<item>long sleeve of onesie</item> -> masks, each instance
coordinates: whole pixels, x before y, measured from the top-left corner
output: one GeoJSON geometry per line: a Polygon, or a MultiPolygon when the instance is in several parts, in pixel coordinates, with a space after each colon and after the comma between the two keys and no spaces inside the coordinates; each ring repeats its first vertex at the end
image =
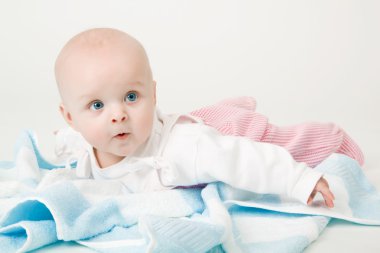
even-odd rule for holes
{"type": "Polygon", "coordinates": [[[175,172],[172,182],[165,181],[165,178],[162,179],[165,184],[171,184],[184,186],[217,181],[222,181],[234,187],[245,190],[260,193],[269,193],[287,195],[300,201],[306,203],[309,196],[322,175],[308,167],[305,163],[297,163],[287,151],[282,147],[266,143],[254,142],[246,138],[230,136],[224,136],[211,127],[201,124],[178,124],[173,129],[164,152],[163,157],[173,163],[175,172]]]}
{"type": "MultiPolygon", "coordinates": [[[[129,190],[136,191],[154,190],[160,188],[170,188],[178,186],[189,186],[218,181],[222,181],[236,188],[259,193],[269,193],[287,195],[305,203],[322,174],[307,167],[305,163],[297,163],[285,148],[267,143],[255,142],[244,137],[224,136],[212,127],[197,123],[178,123],[162,138],[167,140],[162,152],[147,152],[145,157],[136,157],[146,164],[139,170],[129,173],[131,164],[124,160],[110,168],[95,171],[102,171],[102,175],[93,175],[94,178],[108,179],[112,177],[126,183],[129,190]],[[157,186],[162,183],[162,187],[157,186]]],[[[69,128],[57,132],[57,152],[62,157],[71,161],[71,157],[78,158],[83,158],[82,153],[86,151],[84,139],[80,134],[69,128]]],[[[78,160],[77,176],[88,178],[94,172],[91,167],[95,164],[78,160]],[[92,164],[89,168],[83,168],[83,164],[92,164]]]]}
{"type": "Polygon", "coordinates": [[[224,100],[214,105],[208,106],[191,112],[191,115],[201,118],[206,124],[212,126],[220,132],[225,135],[243,136],[255,141],[271,143],[282,146],[290,152],[295,160],[301,162],[306,162],[309,166],[314,167],[334,152],[344,154],[358,161],[361,166],[364,162],[364,157],[362,151],[352,138],[341,128],[332,123],[326,123],[310,122],[289,126],[278,126],[271,124],[266,116],[255,112],[256,106],[256,101],[250,97],[239,97],[237,98],[224,100]]]}

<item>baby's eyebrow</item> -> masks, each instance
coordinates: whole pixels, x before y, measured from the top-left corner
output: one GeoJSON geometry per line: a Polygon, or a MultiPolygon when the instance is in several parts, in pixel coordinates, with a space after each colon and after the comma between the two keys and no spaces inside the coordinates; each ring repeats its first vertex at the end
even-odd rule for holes
{"type": "Polygon", "coordinates": [[[140,90],[145,88],[146,86],[144,82],[138,81],[134,81],[136,82],[130,82],[126,84],[126,90],[127,92],[133,90],[140,90]]]}
{"type": "Polygon", "coordinates": [[[77,101],[78,101],[79,104],[86,106],[96,101],[100,101],[103,99],[97,95],[88,94],[84,94],[79,96],[77,101]]]}
{"type": "Polygon", "coordinates": [[[136,85],[143,86],[144,84],[144,83],[139,81],[135,81],[133,82],[127,83],[127,85],[136,86],[136,85]]]}
{"type": "Polygon", "coordinates": [[[83,101],[94,100],[92,95],[88,94],[84,94],[84,95],[79,96],[78,100],[81,101],[83,101]]]}

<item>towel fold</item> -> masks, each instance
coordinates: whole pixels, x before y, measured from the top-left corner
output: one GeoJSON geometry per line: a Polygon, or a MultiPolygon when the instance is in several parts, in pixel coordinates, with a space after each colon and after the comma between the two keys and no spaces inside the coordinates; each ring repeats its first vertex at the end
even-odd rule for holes
{"type": "Polygon", "coordinates": [[[335,207],[331,209],[324,206],[322,197],[317,196],[313,206],[306,206],[284,196],[268,194],[258,194],[235,189],[220,182],[212,183],[200,188],[177,189],[133,194],[124,192],[117,181],[100,181],[76,178],[73,170],[52,164],[43,159],[36,146],[35,136],[28,132],[23,134],[18,144],[14,162],[3,162],[4,167],[0,167],[1,182],[14,187],[10,190],[0,186],[0,252],[25,252],[50,244],[59,240],[74,241],[101,252],[234,252],[302,252],[312,241],[316,240],[331,219],[336,218],[367,225],[380,225],[380,196],[366,178],[357,162],[350,158],[339,154],[333,154],[315,169],[324,173],[336,198],[335,207]]]}

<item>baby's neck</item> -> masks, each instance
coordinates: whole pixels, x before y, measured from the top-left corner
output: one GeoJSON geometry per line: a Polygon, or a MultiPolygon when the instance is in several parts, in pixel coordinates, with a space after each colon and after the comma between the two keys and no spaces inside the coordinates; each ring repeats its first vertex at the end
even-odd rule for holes
{"type": "Polygon", "coordinates": [[[97,162],[100,168],[106,168],[111,166],[119,162],[125,158],[126,157],[118,156],[117,156],[113,154],[102,152],[98,152],[94,147],[93,149],[94,155],[97,162]]]}

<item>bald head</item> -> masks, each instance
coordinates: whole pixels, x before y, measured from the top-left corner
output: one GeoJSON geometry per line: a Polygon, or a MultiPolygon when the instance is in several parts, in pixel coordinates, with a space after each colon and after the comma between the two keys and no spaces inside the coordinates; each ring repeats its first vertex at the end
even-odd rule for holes
{"type": "MultiPolygon", "coordinates": [[[[78,62],[88,60],[101,63],[107,56],[112,57],[122,57],[129,58],[131,62],[140,66],[143,70],[145,75],[150,79],[152,79],[152,73],[147,55],[141,43],[131,36],[117,29],[105,28],[96,28],[81,32],[68,41],[59,54],[56,60],[55,67],[55,72],[56,80],[63,102],[65,99],[65,95],[64,86],[69,85],[79,85],[77,84],[69,84],[70,81],[67,77],[80,74],[87,75],[87,70],[91,70],[91,64],[86,64],[86,66],[78,66],[78,62]]],[[[108,67],[106,63],[104,68],[108,67]]]]}

